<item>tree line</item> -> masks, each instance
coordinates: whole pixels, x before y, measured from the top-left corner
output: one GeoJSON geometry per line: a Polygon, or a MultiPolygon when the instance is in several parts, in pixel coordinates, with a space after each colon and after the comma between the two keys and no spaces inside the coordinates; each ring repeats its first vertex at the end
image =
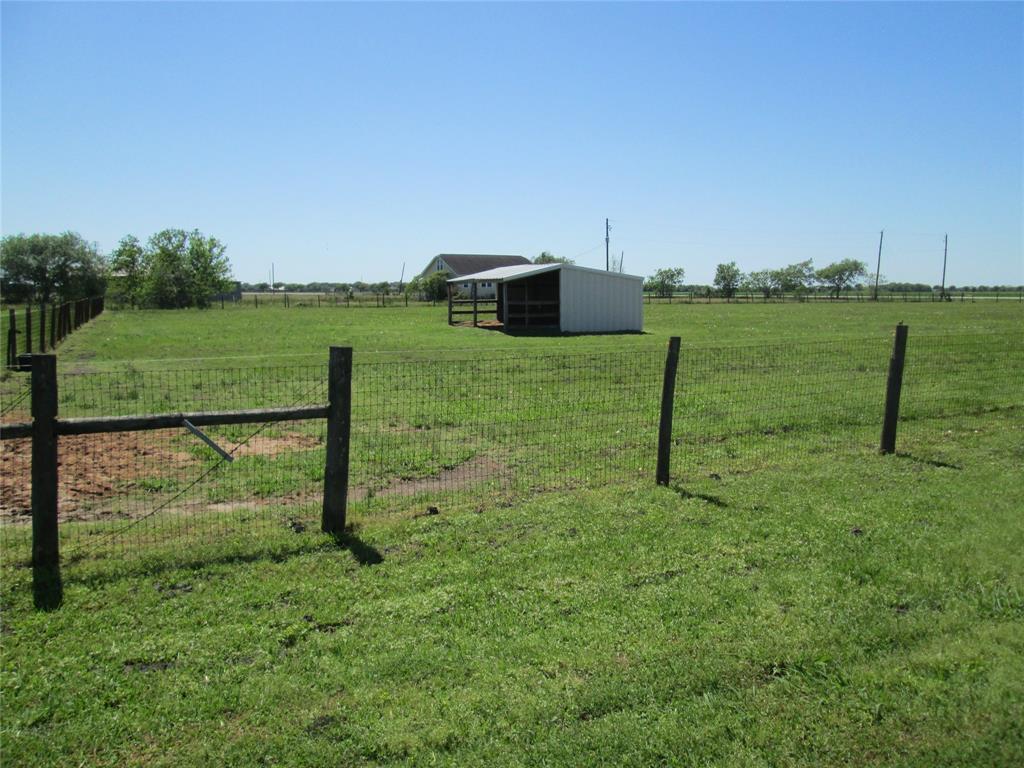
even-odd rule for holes
{"type": "MultiPolygon", "coordinates": [[[[713,284],[714,289],[724,298],[732,298],[740,291],[759,293],[766,298],[776,295],[801,294],[822,287],[828,289],[829,293],[838,297],[843,291],[858,285],[860,280],[868,275],[866,263],[853,259],[845,259],[815,270],[812,260],[802,261],[776,269],[768,269],[745,273],[733,262],[717,264],[713,284]]],[[[659,270],[645,282],[645,290],[660,296],[667,296],[680,291],[691,290],[708,291],[713,286],[683,286],[685,271],[681,268],[666,268],[659,270]]]]}
{"type": "Polygon", "coordinates": [[[104,255],[95,243],[88,242],[77,233],[10,235],[0,240],[0,266],[2,270],[4,299],[9,303],[50,303],[105,295],[134,307],[176,308],[209,306],[213,296],[226,290],[230,284],[231,272],[224,245],[216,238],[207,236],[197,230],[166,229],[151,236],[144,244],[132,235],[125,236],[109,256],[104,255]]]}
{"type": "Polygon", "coordinates": [[[64,302],[103,295],[106,288],[107,271],[105,259],[96,244],[87,241],[74,231],[58,234],[9,235],[0,240],[0,269],[2,273],[2,290],[5,303],[41,303],[64,302]]]}

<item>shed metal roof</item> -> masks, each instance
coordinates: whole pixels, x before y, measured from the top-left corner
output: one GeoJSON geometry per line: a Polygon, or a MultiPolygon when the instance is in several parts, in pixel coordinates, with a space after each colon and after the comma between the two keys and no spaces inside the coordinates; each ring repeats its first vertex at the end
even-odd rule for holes
{"type": "Polygon", "coordinates": [[[546,272],[564,269],[569,270],[590,272],[608,276],[608,277],[642,281],[643,277],[559,263],[550,263],[548,264],[531,264],[507,266],[500,267],[449,279],[449,283],[469,281],[485,281],[504,282],[510,280],[519,279],[546,272]]]}
{"type": "Polygon", "coordinates": [[[459,275],[513,265],[529,265],[530,261],[526,257],[519,255],[456,254],[439,254],[436,258],[442,258],[445,263],[455,274],[459,275]]]}

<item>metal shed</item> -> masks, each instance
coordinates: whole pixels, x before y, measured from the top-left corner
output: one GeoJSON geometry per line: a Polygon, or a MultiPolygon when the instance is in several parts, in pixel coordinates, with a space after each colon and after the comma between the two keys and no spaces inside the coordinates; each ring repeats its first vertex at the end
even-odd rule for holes
{"type": "Polygon", "coordinates": [[[484,325],[512,330],[546,329],[570,333],[607,332],[635,332],[643,330],[642,277],[563,264],[538,264],[500,267],[448,280],[449,324],[453,324],[455,316],[472,315],[472,325],[479,325],[482,316],[494,316],[484,325]],[[493,283],[497,289],[496,297],[487,299],[480,298],[477,287],[482,282],[493,283]],[[455,285],[469,282],[470,286],[469,296],[458,297],[455,285]]]}

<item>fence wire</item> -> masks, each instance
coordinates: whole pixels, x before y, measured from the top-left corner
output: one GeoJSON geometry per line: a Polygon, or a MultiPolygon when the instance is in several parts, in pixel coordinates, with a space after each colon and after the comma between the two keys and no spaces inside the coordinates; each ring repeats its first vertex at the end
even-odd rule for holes
{"type": "MultiPolygon", "coordinates": [[[[324,420],[271,422],[205,428],[204,432],[234,459],[229,462],[184,428],[67,436],[58,439],[58,516],[62,555],[73,560],[84,556],[193,545],[235,537],[248,538],[266,529],[287,526],[304,531],[318,518],[324,463],[325,424],[324,420]]],[[[318,404],[326,401],[326,366],[291,366],[284,368],[156,371],[129,370],[116,373],[63,374],[58,377],[58,410],[61,418],[272,408],[318,404]]],[[[20,554],[27,553],[31,507],[31,440],[3,440],[0,504],[5,542],[20,554]]]]}
{"type": "MultiPolygon", "coordinates": [[[[653,482],[665,351],[643,351],[434,360],[361,360],[357,349],[353,368],[349,514],[353,518],[450,506],[490,506],[544,492],[643,481],[653,482]]],[[[212,427],[202,430],[235,459],[229,463],[185,428],[63,437],[59,439],[59,517],[62,554],[68,563],[89,556],[149,552],[318,529],[322,500],[327,422],[318,419],[212,427]]],[[[834,342],[681,349],[675,386],[671,474],[676,485],[715,475],[797,465],[808,452],[877,449],[892,340],[885,337],[834,342]]],[[[58,381],[60,418],[317,406],[328,401],[326,365],[62,374],[58,381]]],[[[953,417],[1024,407],[1024,339],[1019,335],[910,336],[906,360],[898,446],[907,452],[943,433],[953,417]]],[[[30,440],[2,440],[0,531],[6,557],[28,559],[31,530],[30,440]]],[[[4,396],[4,422],[29,408],[25,397],[14,405],[4,396]]]]}

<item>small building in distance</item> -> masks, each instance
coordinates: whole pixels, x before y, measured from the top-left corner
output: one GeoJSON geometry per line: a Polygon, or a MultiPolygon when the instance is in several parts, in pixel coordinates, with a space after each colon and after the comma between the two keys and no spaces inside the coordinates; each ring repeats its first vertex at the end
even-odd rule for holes
{"type": "Polygon", "coordinates": [[[484,315],[492,315],[494,319],[484,324],[510,331],[551,330],[567,333],[641,332],[643,327],[642,277],[558,263],[503,266],[449,280],[449,323],[454,325],[454,317],[471,316],[475,326],[484,315]],[[485,282],[496,287],[494,298],[489,299],[473,288],[485,282]],[[455,287],[469,283],[469,299],[456,299],[455,287]]]}
{"type": "MultiPolygon", "coordinates": [[[[420,274],[421,278],[435,272],[448,271],[453,278],[501,267],[530,264],[530,260],[520,255],[453,254],[437,254],[420,274]]],[[[483,281],[477,286],[478,298],[495,298],[495,286],[489,281],[483,281]]],[[[461,290],[468,295],[471,285],[467,282],[460,286],[456,281],[456,288],[461,290]]]]}

